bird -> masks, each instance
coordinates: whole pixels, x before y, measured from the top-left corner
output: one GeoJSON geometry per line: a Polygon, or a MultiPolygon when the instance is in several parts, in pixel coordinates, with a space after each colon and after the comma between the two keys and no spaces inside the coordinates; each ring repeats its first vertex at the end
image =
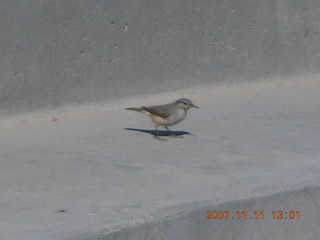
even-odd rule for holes
{"type": "Polygon", "coordinates": [[[171,132],[171,131],[168,127],[176,124],[180,122],[186,118],[187,112],[190,108],[200,108],[194,104],[193,104],[191,100],[185,98],[181,98],[171,103],[160,105],[147,106],[137,107],[129,107],[125,109],[139,112],[148,115],[155,125],[156,133],[156,138],[159,138],[159,129],[158,131],[159,126],[162,126],[171,132]]]}

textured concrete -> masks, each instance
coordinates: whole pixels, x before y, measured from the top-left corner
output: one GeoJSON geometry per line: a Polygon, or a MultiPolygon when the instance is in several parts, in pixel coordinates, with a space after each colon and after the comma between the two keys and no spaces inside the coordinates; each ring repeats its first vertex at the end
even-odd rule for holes
{"type": "Polygon", "coordinates": [[[320,235],[319,145],[320,93],[319,69],[320,61],[320,2],[315,0],[269,0],[263,1],[241,0],[206,0],[202,1],[184,0],[67,0],[9,0],[1,0],[0,5],[0,101],[0,238],[4,240],[89,240],[228,239],[233,240],[262,239],[318,240],[320,235]],[[181,97],[189,97],[202,108],[190,111],[186,120],[177,126],[177,130],[191,132],[183,138],[171,138],[166,142],[154,140],[148,133],[153,126],[144,115],[123,110],[125,107],[166,103],[181,97]],[[227,210],[235,216],[235,211],[246,210],[251,217],[255,210],[265,211],[265,219],[230,220],[209,220],[205,218],[209,210],[227,210]],[[272,220],[272,210],[301,211],[301,219],[272,220]]]}
{"type": "Polygon", "coordinates": [[[159,239],[177,240],[211,239],[230,239],[234,240],[243,239],[279,239],[283,240],[298,239],[318,239],[320,235],[320,231],[318,228],[320,219],[319,214],[320,199],[319,187],[306,187],[299,190],[291,191],[285,191],[281,194],[270,195],[267,197],[259,197],[255,196],[250,199],[235,200],[221,204],[211,205],[202,202],[193,206],[188,210],[179,212],[162,218],[150,223],[142,224],[137,227],[133,228],[122,229],[113,233],[104,236],[100,235],[97,239],[120,240],[159,239]],[[214,219],[208,220],[203,217],[207,215],[207,210],[216,211],[229,211],[228,219],[214,219]],[[303,215],[299,221],[296,217],[290,220],[289,213],[292,209],[300,211],[303,215]],[[284,212],[282,219],[274,218],[272,212],[280,210],[284,212]],[[241,211],[240,219],[238,219],[238,211],[241,211]],[[247,214],[244,219],[244,210],[247,214]],[[257,216],[255,211],[259,211],[257,216]],[[264,214],[262,218],[261,210],[264,214]]]}
{"type": "Polygon", "coordinates": [[[199,2],[192,0],[96,0],[92,1],[82,0],[23,0],[2,0],[0,4],[0,67],[1,71],[0,88],[1,111],[14,112],[72,103],[96,102],[136,94],[165,91],[184,88],[205,83],[219,82],[224,84],[233,81],[251,80],[275,74],[302,74],[317,71],[320,65],[319,42],[320,2],[315,0],[266,0],[262,2],[249,0],[234,1],[228,0],[206,0],[199,2]]]}
{"type": "Polygon", "coordinates": [[[1,240],[85,239],[128,239],[132,240],[155,239],[230,239],[234,240],[251,239],[304,239],[315,240],[319,239],[320,181],[319,144],[320,140],[319,123],[320,113],[319,76],[299,79],[276,79],[254,84],[243,84],[226,87],[205,86],[194,89],[120,100],[108,105],[89,105],[76,108],[65,108],[32,114],[5,118],[1,119],[0,140],[1,164],[0,169],[1,194],[0,201],[1,222],[0,226],[1,240]],[[173,129],[191,132],[183,138],[171,138],[166,142],[155,140],[147,133],[124,130],[124,128],[153,129],[153,124],[144,115],[124,110],[125,107],[168,102],[181,96],[190,98],[202,108],[190,110],[186,120],[173,129]],[[252,214],[255,209],[264,210],[266,214],[265,220],[251,220],[241,221],[236,219],[214,221],[205,219],[208,209],[229,210],[246,210],[252,214]],[[301,220],[273,220],[270,215],[272,210],[301,211],[301,220]]]}

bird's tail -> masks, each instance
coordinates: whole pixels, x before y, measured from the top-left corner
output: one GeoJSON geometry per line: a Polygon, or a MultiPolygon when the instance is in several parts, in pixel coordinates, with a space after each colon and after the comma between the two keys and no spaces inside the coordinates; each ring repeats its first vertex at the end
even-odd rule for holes
{"type": "Polygon", "coordinates": [[[144,108],[139,107],[141,108],[132,107],[128,107],[130,108],[126,108],[126,110],[129,110],[141,112],[143,109],[144,108]]]}

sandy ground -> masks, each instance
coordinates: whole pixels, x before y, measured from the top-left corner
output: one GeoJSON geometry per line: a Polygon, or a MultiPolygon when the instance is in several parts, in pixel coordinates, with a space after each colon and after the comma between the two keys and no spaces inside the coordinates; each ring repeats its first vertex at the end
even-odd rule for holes
{"type": "Polygon", "coordinates": [[[0,224],[1,240],[81,239],[99,232],[106,234],[124,226],[131,226],[179,211],[189,210],[197,203],[206,201],[217,203],[235,199],[259,196],[312,185],[319,185],[320,181],[320,110],[320,75],[306,78],[280,79],[223,86],[208,85],[180,91],[127,98],[113,102],[57,109],[2,118],[0,133],[0,224]],[[153,125],[147,117],[141,114],[123,110],[129,106],[151,105],[170,102],[180,97],[188,97],[201,108],[189,110],[187,119],[171,129],[193,133],[182,138],[169,137],[167,141],[157,141],[148,133],[125,130],[124,128],[153,129],[153,125]]]}

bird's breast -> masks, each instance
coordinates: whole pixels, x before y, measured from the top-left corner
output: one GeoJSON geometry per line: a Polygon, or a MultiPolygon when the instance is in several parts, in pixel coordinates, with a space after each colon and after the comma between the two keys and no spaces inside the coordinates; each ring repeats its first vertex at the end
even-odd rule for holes
{"type": "Polygon", "coordinates": [[[178,109],[175,114],[174,114],[168,118],[168,125],[172,125],[177,123],[183,120],[186,116],[186,111],[183,109],[178,109]]]}

